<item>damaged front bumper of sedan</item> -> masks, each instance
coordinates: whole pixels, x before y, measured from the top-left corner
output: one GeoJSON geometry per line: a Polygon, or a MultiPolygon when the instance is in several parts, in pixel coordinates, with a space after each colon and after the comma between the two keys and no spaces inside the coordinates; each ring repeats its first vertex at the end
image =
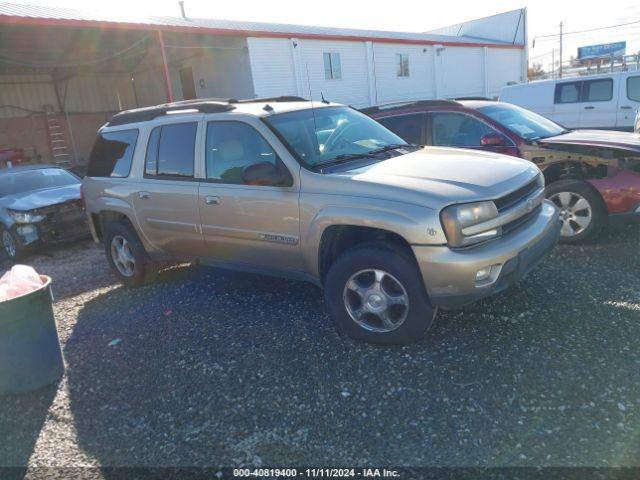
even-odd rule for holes
{"type": "Polygon", "coordinates": [[[18,211],[14,210],[9,212],[14,221],[11,230],[18,243],[18,248],[29,248],[66,242],[88,237],[90,233],[85,214],[80,199],[59,204],[28,211],[18,211]]]}

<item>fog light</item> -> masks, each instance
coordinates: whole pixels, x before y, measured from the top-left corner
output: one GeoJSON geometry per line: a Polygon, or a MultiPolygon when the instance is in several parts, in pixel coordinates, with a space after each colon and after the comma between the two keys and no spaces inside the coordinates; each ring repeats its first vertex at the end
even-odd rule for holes
{"type": "Polygon", "coordinates": [[[491,277],[491,267],[486,267],[481,269],[476,273],[476,282],[481,282],[491,277]]]}
{"type": "Polygon", "coordinates": [[[502,264],[496,264],[490,266],[484,267],[480,269],[476,272],[475,279],[476,286],[485,286],[494,283],[497,279],[501,270],[502,264]]]}

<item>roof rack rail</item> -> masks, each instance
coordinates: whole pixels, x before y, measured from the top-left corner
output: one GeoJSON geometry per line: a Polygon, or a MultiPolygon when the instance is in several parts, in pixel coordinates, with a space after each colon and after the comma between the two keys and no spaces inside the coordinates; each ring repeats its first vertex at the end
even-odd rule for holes
{"type": "Polygon", "coordinates": [[[377,112],[403,108],[415,108],[439,106],[460,106],[459,102],[452,100],[419,100],[415,101],[398,102],[363,108],[359,110],[363,113],[368,114],[376,113],[377,112]]]}
{"type": "Polygon", "coordinates": [[[310,100],[297,96],[279,96],[277,97],[254,98],[246,99],[240,99],[242,100],[232,99],[228,100],[229,103],[239,103],[237,104],[248,103],[271,102],[273,103],[278,102],[306,102],[310,100]]]}
{"type": "Polygon", "coordinates": [[[203,113],[219,113],[233,110],[235,107],[227,102],[204,100],[189,100],[164,104],[156,106],[123,111],[113,116],[106,125],[113,126],[151,120],[157,117],[165,115],[170,112],[185,110],[196,110],[203,113]]]}
{"type": "Polygon", "coordinates": [[[461,97],[457,97],[451,100],[460,101],[495,101],[495,99],[483,96],[465,96],[461,97]]]}

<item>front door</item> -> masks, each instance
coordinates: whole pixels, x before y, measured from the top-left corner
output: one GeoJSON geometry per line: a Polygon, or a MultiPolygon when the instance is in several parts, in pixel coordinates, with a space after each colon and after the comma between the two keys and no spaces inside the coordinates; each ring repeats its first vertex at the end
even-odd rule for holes
{"type": "Polygon", "coordinates": [[[199,193],[199,210],[207,257],[212,261],[241,267],[296,271],[302,270],[302,259],[299,241],[299,186],[291,176],[271,145],[255,127],[242,121],[209,121],[206,126],[205,153],[205,170],[199,193]],[[248,184],[243,175],[245,168],[252,165],[269,163],[284,172],[289,180],[278,185],[260,184],[248,184]]]}
{"type": "Polygon", "coordinates": [[[627,130],[632,131],[636,112],[640,107],[640,74],[629,75],[626,79],[622,76],[620,77],[619,96],[616,125],[617,129],[627,130]]]}
{"type": "Polygon", "coordinates": [[[490,151],[510,155],[516,155],[515,145],[511,140],[481,120],[466,113],[447,111],[430,113],[428,137],[429,143],[434,146],[442,146],[490,151]],[[495,135],[503,138],[502,143],[495,145],[483,145],[483,137],[489,135],[495,135]]]}
{"type": "Polygon", "coordinates": [[[203,240],[199,228],[198,197],[198,183],[194,178],[194,164],[198,123],[194,122],[164,124],[154,128],[149,137],[146,154],[144,178],[136,183],[138,189],[133,195],[137,220],[147,241],[157,248],[169,253],[178,258],[191,258],[194,252],[202,249],[203,240]]]}

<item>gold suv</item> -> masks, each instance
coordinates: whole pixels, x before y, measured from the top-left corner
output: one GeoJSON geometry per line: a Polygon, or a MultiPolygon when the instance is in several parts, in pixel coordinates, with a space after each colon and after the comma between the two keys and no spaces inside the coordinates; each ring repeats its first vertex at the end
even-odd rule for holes
{"type": "Polygon", "coordinates": [[[122,112],[114,116],[98,133],[83,188],[89,222],[95,240],[104,244],[107,259],[119,279],[127,286],[140,286],[154,277],[157,263],[171,258],[251,272],[304,279],[323,287],[328,311],[340,330],[355,338],[380,343],[406,343],[421,338],[432,321],[437,307],[457,307],[502,290],[529,272],[557,242],[560,225],[556,208],[544,198],[544,179],[531,162],[497,154],[408,144],[376,121],[347,106],[326,102],[309,102],[295,96],[243,101],[187,101],[122,112]]]}

